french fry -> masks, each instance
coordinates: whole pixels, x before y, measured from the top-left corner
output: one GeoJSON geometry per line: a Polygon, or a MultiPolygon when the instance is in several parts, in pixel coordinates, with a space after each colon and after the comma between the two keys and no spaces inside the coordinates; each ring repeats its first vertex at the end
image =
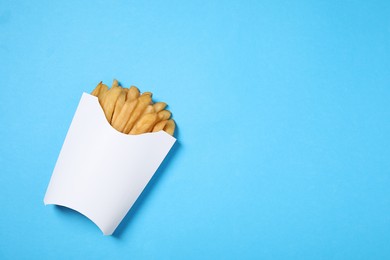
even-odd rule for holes
{"type": "Polygon", "coordinates": [[[155,113],[147,113],[149,114],[145,114],[139,119],[129,133],[135,135],[145,133],[150,131],[154,124],[157,119],[157,114],[155,113]]]}
{"type": "Polygon", "coordinates": [[[173,136],[175,130],[175,126],[176,126],[174,121],[171,119],[167,121],[166,125],[165,125],[163,130],[172,136],[173,136]]]}
{"type": "Polygon", "coordinates": [[[142,114],[146,108],[151,102],[151,97],[148,95],[141,95],[138,99],[138,103],[136,107],[132,113],[123,131],[124,133],[128,134],[133,127],[136,122],[142,114]]]}
{"type": "Polygon", "coordinates": [[[113,85],[113,87],[108,91],[107,92],[102,99],[101,104],[103,108],[105,115],[108,121],[108,122],[112,123],[111,122],[112,117],[116,102],[118,98],[122,91],[122,88],[118,86],[113,85]]]}
{"type": "Polygon", "coordinates": [[[150,99],[149,104],[153,103],[152,102],[152,97],[151,92],[146,92],[142,93],[139,97],[141,98],[142,97],[149,97],[149,101],[150,99]]]}
{"type": "Polygon", "coordinates": [[[167,124],[168,120],[164,120],[162,121],[161,121],[156,124],[155,125],[153,128],[152,132],[157,132],[164,129],[165,125],[167,124]]]}
{"type": "Polygon", "coordinates": [[[102,86],[102,81],[100,81],[100,82],[91,93],[91,95],[98,97],[100,90],[102,86]]]}
{"type": "Polygon", "coordinates": [[[130,100],[130,101],[134,100],[138,98],[140,94],[140,92],[138,88],[134,86],[131,86],[128,91],[127,95],[126,100],[130,100]]]}
{"type": "Polygon", "coordinates": [[[122,91],[119,96],[116,102],[112,118],[111,123],[111,125],[113,121],[114,122],[120,113],[122,108],[124,105],[126,97],[126,92],[123,88],[122,91]]]}
{"type": "Polygon", "coordinates": [[[145,110],[144,109],[143,115],[146,114],[152,113],[155,112],[154,106],[152,105],[148,105],[145,110]]]}
{"type": "Polygon", "coordinates": [[[127,123],[132,113],[136,107],[138,103],[138,99],[133,99],[135,100],[126,100],[118,116],[112,122],[112,126],[117,130],[120,132],[124,133],[124,130],[127,123]]]}
{"type": "Polygon", "coordinates": [[[171,116],[171,112],[167,110],[163,110],[157,113],[158,117],[158,123],[159,121],[168,120],[171,116]]]}
{"type": "Polygon", "coordinates": [[[101,101],[104,97],[108,91],[108,86],[104,84],[102,84],[100,88],[100,90],[98,96],[99,102],[101,102],[101,101]]]}
{"type": "Polygon", "coordinates": [[[167,104],[163,102],[155,102],[157,103],[153,104],[153,106],[155,110],[157,113],[161,111],[166,108],[167,104]]]}
{"type": "Polygon", "coordinates": [[[152,92],[145,92],[141,95],[150,95],[151,98],[152,96],[152,92]]]}
{"type": "Polygon", "coordinates": [[[120,86],[119,85],[119,84],[118,80],[114,79],[112,85],[111,89],[112,88],[120,86]]]}

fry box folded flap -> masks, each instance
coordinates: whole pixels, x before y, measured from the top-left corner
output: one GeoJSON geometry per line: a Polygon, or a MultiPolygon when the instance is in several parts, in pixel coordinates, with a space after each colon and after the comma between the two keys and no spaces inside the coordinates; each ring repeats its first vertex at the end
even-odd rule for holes
{"type": "Polygon", "coordinates": [[[126,135],[115,130],[107,121],[97,98],[84,92],[81,99],[66,137],[53,172],[44,200],[45,205],[54,204],[68,207],[77,211],[86,216],[98,226],[105,235],[111,235],[128,212],[172,147],[176,139],[163,131],[138,135],[126,135]]]}

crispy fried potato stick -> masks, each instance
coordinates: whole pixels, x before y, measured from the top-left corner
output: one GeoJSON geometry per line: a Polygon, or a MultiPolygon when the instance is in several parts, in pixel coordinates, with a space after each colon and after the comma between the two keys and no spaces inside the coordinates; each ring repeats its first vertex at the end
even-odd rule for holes
{"type": "Polygon", "coordinates": [[[175,130],[175,126],[176,126],[174,121],[171,119],[167,121],[166,125],[165,125],[163,130],[172,136],[173,136],[175,130]]]}
{"type": "Polygon", "coordinates": [[[161,111],[166,108],[167,104],[164,102],[155,102],[157,103],[153,104],[153,106],[155,110],[157,113],[161,111]]]}
{"type": "Polygon", "coordinates": [[[145,92],[141,95],[150,95],[151,98],[152,96],[152,92],[145,92]]]}
{"type": "Polygon", "coordinates": [[[139,119],[129,133],[135,135],[145,133],[150,131],[154,124],[157,119],[157,114],[155,113],[148,113],[150,114],[145,114],[139,119]]]}
{"type": "Polygon", "coordinates": [[[126,90],[125,92],[123,88],[116,102],[112,118],[111,123],[111,125],[113,121],[114,122],[120,113],[122,108],[124,105],[126,97],[126,90]]]}
{"type": "Polygon", "coordinates": [[[155,123],[155,125],[156,125],[161,122],[164,121],[168,120],[171,116],[171,112],[167,110],[163,110],[157,113],[157,119],[155,123]]]}
{"type": "Polygon", "coordinates": [[[146,114],[152,113],[155,112],[154,106],[152,105],[148,105],[145,110],[144,109],[143,115],[146,114]]]}
{"type": "Polygon", "coordinates": [[[158,123],[159,121],[168,120],[171,116],[171,112],[167,110],[163,110],[157,113],[158,115],[158,123]]]}
{"type": "Polygon", "coordinates": [[[91,95],[98,97],[100,90],[102,86],[102,81],[100,81],[100,82],[91,93],[91,95]]]}
{"type": "Polygon", "coordinates": [[[101,102],[105,115],[109,123],[110,122],[111,122],[112,117],[116,102],[118,98],[122,91],[122,88],[118,86],[113,86],[104,96],[101,102]]]}
{"type": "Polygon", "coordinates": [[[153,128],[152,132],[157,132],[164,129],[165,125],[167,124],[168,120],[164,120],[162,121],[161,121],[156,124],[155,125],[153,128]]]}
{"type": "Polygon", "coordinates": [[[104,97],[108,91],[108,86],[104,84],[102,84],[100,88],[100,90],[98,96],[99,102],[101,102],[101,101],[104,97]]]}
{"type": "Polygon", "coordinates": [[[124,133],[128,134],[133,127],[135,123],[140,117],[146,108],[151,102],[151,97],[148,95],[141,95],[138,99],[138,103],[136,107],[132,113],[124,129],[123,133],[124,133]]]}
{"type": "Polygon", "coordinates": [[[138,99],[133,99],[135,100],[126,100],[118,116],[112,122],[112,126],[117,130],[120,132],[124,133],[124,130],[127,123],[132,113],[136,107],[138,103],[138,99]]]}
{"type": "Polygon", "coordinates": [[[130,100],[130,101],[134,100],[138,98],[140,94],[140,92],[138,88],[134,86],[131,86],[128,91],[127,95],[126,100],[130,100]]]}
{"type": "Polygon", "coordinates": [[[118,87],[119,85],[119,84],[118,80],[114,79],[112,85],[112,89],[114,87],[118,87]]]}

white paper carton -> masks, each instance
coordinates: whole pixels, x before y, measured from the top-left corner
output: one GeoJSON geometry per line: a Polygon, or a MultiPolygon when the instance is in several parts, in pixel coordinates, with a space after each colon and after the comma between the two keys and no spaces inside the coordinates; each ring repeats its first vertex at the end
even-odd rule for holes
{"type": "Polygon", "coordinates": [[[86,216],[98,226],[105,235],[111,235],[125,216],[139,196],[177,139],[163,131],[138,135],[126,135],[115,130],[107,121],[97,98],[84,92],[81,99],[68,132],[53,172],[44,200],[45,205],[52,204],[64,206],[77,211],[86,216]]]}

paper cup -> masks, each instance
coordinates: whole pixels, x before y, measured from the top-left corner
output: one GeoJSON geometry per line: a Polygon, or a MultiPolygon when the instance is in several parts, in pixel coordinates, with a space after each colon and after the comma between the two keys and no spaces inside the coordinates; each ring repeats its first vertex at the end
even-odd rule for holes
{"type": "Polygon", "coordinates": [[[44,198],[44,204],[54,204],[64,206],[79,212],[87,217],[97,225],[105,235],[111,235],[120,223],[135,202],[174,144],[176,139],[163,131],[138,135],[126,135],[115,130],[107,121],[97,98],[84,92],[79,104],[61,150],[44,198]]]}

